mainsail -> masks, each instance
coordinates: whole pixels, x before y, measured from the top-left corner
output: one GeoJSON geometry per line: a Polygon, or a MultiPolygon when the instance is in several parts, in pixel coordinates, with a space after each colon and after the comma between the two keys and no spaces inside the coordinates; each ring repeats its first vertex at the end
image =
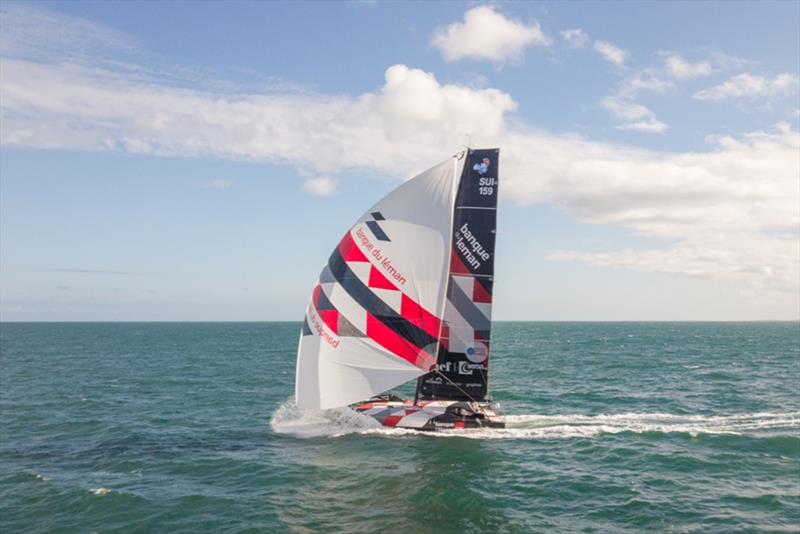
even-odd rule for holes
{"type": "Polygon", "coordinates": [[[368,398],[423,375],[430,376],[425,394],[439,398],[458,398],[463,387],[475,398],[485,395],[488,364],[489,316],[494,249],[494,228],[497,187],[497,150],[470,150],[444,162],[406,182],[369,209],[343,237],[320,274],[308,306],[299,343],[296,372],[296,404],[302,408],[335,408],[368,398]],[[455,364],[454,370],[467,372],[483,386],[477,387],[450,372],[447,362],[460,353],[470,366],[455,364]],[[466,314],[464,297],[473,304],[466,314]],[[455,388],[455,395],[437,378],[455,388]],[[467,277],[474,285],[465,287],[467,277]]]}
{"type": "Polygon", "coordinates": [[[487,397],[491,325],[491,313],[494,271],[499,149],[469,150],[459,183],[453,213],[452,245],[443,324],[438,351],[436,372],[430,373],[421,379],[418,392],[421,399],[449,399],[482,401],[487,397]]]}

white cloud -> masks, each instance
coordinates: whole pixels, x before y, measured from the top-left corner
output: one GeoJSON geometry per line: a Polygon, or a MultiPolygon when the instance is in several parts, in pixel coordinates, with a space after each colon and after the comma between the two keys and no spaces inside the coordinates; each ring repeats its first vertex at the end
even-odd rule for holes
{"type": "MultiPolygon", "coordinates": [[[[796,308],[798,282],[799,169],[799,133],[784,123],[771,132],[759,132],[733,137],[711,137],[708,151],[676,152],[645,150],[537,130],[511,116],[517,105],[505,91],[440,83],[432,74],[398,64],[387,69],[382,87],[356,96],[314,94],[285,89],[280,93],[254,94],[190,90],[120,72],[69,63],[48,64],[5,57],[0,63],[0,142],[5,146],[132,152],[185,157],[197,156],[289,163],[318,177],[303,186],[309,191],[333,191],[335,174],[356,167],[406,177],[440,160],[469,134],[476,145],[503,147],[503,198],[525,204],[542,201],[558,207],[580,222],[618,226],[663,241],[660,248],[599,251],[567,250],[553,251],[551,259],[586,261],[605,266],[711,278],[755,291],[790,315],[796,308]]],[[[603,105],[628,128],[657,130],[662,127],[647,107],[618,96],[603,101],[603,105]]]]}
{"type": "Polygon", "coordinates": [[[628,53],[614,44],[607,41],[597,40],[593,46],[594,50],[601,54],[606,60],[616,65],[621,66],[625,63],[628,53]]]}
{"type": "Polygon", "coordinates": [[[662,78],[663,72],[658,69],[650,67],[638,71],[621,82],[616,94],[605,98],[601,103],[602,107],[609,111],[613,117],[624,122],[614,126],[618,129],[654,133],[662,133],[669,129],[667,125],[658,119],[655,113],[645,106],[636,102],[636,100],[642,92],[651,92],[661,94],[675,88],[675,82],[662,78]]]}
{"type": "Polygon", "coordinates": [[[665,62],[668,72],[677,79],[683,79],[706,76],[712,74],[713,70],[710,62],[704,61],[693,63],[686,61],[679,55],[666,55],[665,62]]]}
{"type": "Polygon", "coordinates": [[[651,117],[645,120],[623,123],[616,126],[617,129],[626,130],[639,131],[651,133],[663,133],[668,129],[668,125],[662,122],[655,117],[651,117]]]}
{"type": "Polygon", "coordinates": [[[783,123],[772,133],[756,132],[737,139],[729,137],[710,138],[714,149],[704,153],[665,154],[646,151],[601,151],[578,162],[567,170],[554,194],[555,200],[581,221],[617,225],[633,229],[643,235],[662,238],[669,244],[654,250],[628,250],[594,253],[575,251],[554,251],[550,259],[587,261],[599,265],[728,280],[758,290],[783,292],[787,303],[797,298],[800,250],[797,233],[800,217],[797,201],[800,189],[797,178],[800,168],[797,153],[800,148],[800,136],[783,123]]]}
{"type": "Polygon", "coordinates": [[[335,190],[336,185],[333,179],[328,176],[321,176],[319,177],[305,180],[303,186],[303,190],[311,194],[319,196],[330,196],[335,190]]]}
{"type": "Polygon", "coordinates": [[[559,33],[564,41],[566,46],[569,48],[584,48],[590,43],[590,39],[587,33],[583,30],[579,28],[569,29],[561,31],[559,33]]]}
{"type": "Polygon", "coordinates": [[[606,109],[616,118],[625,122],[617,126],[618,129],[631,130],[655,133],[661,133],[667,130],[668,126],[657,119],[655,113],[645,106],[621,97],[607,97],[602,101],[601,105],[606,109]]]}
{"type": "Polygon", "coordinates": [[[653,116],[653,112],[643,105],[637,104],[614,97],[607,97],[602,102],[603,107],[610,111],[616,117],[627,121],[649,118],[653,116]]]}
{"type": "Polygon", "coordinates": [[[507,18],[490,6],[478,6],[465,12],[463,22],[452,23],[445,28],[437,28],[432,37],[431,44],[440,50],[446,60],[451,61],[466,58],[481,60],[501,61],[518,58],[529,45],[547,46],[551,44],[551,39],[544,34],[537,21],[529,25],[507,18]]]}
{"type": "Polygon", "coordinates": [[[225,189],[229,188],[233,186],[233,181],[229,180],[215,180],[207,183],[202,187],[208,188],[221,189],[225,189]]]}
{"type": "Polygon", "coordinates": [[[747,73],[743,73],[733,77],[718,85],[700,91],[694,94],[693,98],[700,100],[717,101],[728,99],[759,98],[769,98],[793,94],[798,90],[798,77],[787,73],[782,73],[771,79],[747,73]]]}
{"type": "Polygon", "coordinates": [[[663,93],[675,87],[674,83],[663,79],[658,71],[652,68],[648,68],[638,72],[629,78],[625,79],[622,83],[618,94],[622,97],[631,99],[636,97],[642,92],[646,91],[658,93],[663,93]]]}
{"type": "Polygon", "coordinates": [[[342,168],[342,156],[347,153],[346,164],[407,173],[424,161],[440,159],[442,146],[458,147],[466,134],[476,138],[496,135],[503,126],[505,114],[517,106],[508,94],[494,89],[475,89],[454,85],[441,85],[432,74],[398,64],[387,69],[382,89],[355,98],[304,94],[216,94],[142,82],[114,72],[69,64],[50,65],[6,58],[0,64],[3,121],[0,125],[0,142],[5,145],[86,150],[121,150],[137,153],[173,156],[211,155],[231,159],[270,160],[298,165],[326,173],[342,168]],[[413,137],[414,152],[399,149],[413,137]]]}

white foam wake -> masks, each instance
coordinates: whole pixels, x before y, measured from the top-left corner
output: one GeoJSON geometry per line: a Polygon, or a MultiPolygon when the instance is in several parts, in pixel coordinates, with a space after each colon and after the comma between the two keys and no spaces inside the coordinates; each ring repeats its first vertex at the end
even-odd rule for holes
{"type": "Polygon", "coordinates": [[[348,408],[341,408],[333,410],[304,410],[297,407],[293,399],[289,399],[276,409],[272,416],[270,424],[274,432],[302,438],[308,438],[328,436],[338,436],[382,427],[375,419],[360,414],[348,408]]]}
{"type": "Polygon", "coordinates": [[[298,409],[291,399],[282,404],[273,415],[270,423],[274,432],[302,438],[319,437],[335,437],[354,433],[391,436],[418,435],[483,439],[535,439],[584,438],[625,432],[640,433],[654,432],[667,433],[687,433],[693,436],[701,434],[726,434],[764,436],[786,435],[800,437],[800,412],[777,413],[763,412],[718,416],[700,415],[682,415],[662,413],[630,413],[589,415],[573,414],[545,415],[531,414],[509,415],[502,417],[507,426],[502,429],[491,429],[447,430],[421,433],[415,430],[383,427],[370,417],[358,414],[347,408],[320,411],[298,409]]]}
{"type": "Polygon", "coordinates": [[[565,437],[591,437],[603,434],[614,434],[623,432],[644,433],[650,432],[671,433],[687,433],[693,436],[701,434],[726,434],[767,436],[772,435],[800,435],[800,412],[780,413],[759,412],[719,416],[699,415],[682,415],[662,413],[634,413],[586,415],[574,414],[552,415],[508,415],[503,418],[508,426],[499,433],[507,432],[514,437],[548,438],[565,437]]]}

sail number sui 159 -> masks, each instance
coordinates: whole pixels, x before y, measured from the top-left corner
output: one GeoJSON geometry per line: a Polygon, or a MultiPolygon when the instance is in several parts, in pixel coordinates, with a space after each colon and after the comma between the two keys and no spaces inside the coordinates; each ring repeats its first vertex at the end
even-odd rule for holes
{"type": "Polygon", "coordinates": [[[492,195],[494,192],[494,187],[497,182],[495,178],[479,178],[479,194],[483,196],[486,195],[492,195]]]}

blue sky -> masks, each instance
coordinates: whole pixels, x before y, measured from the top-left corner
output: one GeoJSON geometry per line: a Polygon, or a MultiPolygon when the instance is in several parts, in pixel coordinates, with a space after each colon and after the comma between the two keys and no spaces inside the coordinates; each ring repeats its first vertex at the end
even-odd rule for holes
{"type": "Polygon", "coordinates": [[[266,3],[6,2],[2,4],[0,58],[0,318],[6,320],[299,320],[320,267],[336,242],[363,210],[406,178],[448,157],[465,143],[502,148],[495,318],[529,320],[731,320],[796,319],[800,314],[800,161],[798,75],[800,68],[800,4],[793,2],[726,3],[472,2],[389,3],[375,2],[266,3]]]}

